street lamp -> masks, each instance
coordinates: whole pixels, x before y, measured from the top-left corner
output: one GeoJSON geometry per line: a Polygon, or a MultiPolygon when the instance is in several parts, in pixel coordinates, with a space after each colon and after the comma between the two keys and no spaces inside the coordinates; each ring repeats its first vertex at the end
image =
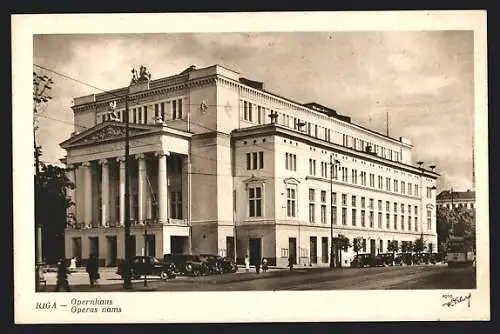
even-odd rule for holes
{"type": "Polygon", "coordinates": [[[339,161],[337,160],[334,161],[332,155],[330,155],[330,198],[331,206],[330,211],[331,213],[330,218],[331,222],[330,227],[330,244],[331,242],[330,251],[330,268],[334,268],[334,258],[333,239],[333,222],[334,218],[333,207],[333,174],[335,170],[337,164],[339,164],[339,161]]]}
{"type": "MultiPolygon", "coordinates": [[[[144,225],[144,251],[145,261],[147,259],[148,255],[148,249],[149,245],[148,240],[148,234],[147,227],[149,223],[149,221],[150,220],[146,219],[144,225]]],[[[144,287],[147,287],[147,271],[145,271],[144,274],[144,287]]]]}

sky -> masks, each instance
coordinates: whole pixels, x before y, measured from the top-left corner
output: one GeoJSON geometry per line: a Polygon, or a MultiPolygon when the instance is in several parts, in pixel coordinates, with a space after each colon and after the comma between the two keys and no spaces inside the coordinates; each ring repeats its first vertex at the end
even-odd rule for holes
{"type": "Polygon", "coordinates": [[[218,64],[238,72],[244,77],[263,82],[266,90],[302,103],[315,102],[335,109],[342,115],[350,116],[353,122],[380,132],[386,133],[386,112],[389,116],[389,136],[410,138],[414,146],[412,157],[413,162],[423,161],[425,166],[436,165],[436,171],[441,175],[438,181],[438,191],[446,189],[463,190],[472,189],[472,148],[474,123],[474,72],[473,33],[469,31],[367,32],[336,32],[202,33],[166,34],[98,34],[34,35],[34,63],[70,77],[86,84],[34,67],[36,72],[50,76],[54,82],[51,102],[40,111],[37,139],[43,150],[42,161],[56,164],[66,153],[58,146],[73,132],[73,116],[70,103],[74,97],[101,92],[91,86],[106,90],[126,86],[131,80],[130,70],[144,64],[155,79],[176,74],[193,64],[199,68],[218,64]]]}

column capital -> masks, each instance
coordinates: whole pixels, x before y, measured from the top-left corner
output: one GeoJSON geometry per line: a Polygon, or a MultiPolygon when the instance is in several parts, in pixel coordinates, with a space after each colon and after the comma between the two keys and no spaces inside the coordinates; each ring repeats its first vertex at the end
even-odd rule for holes
{"type": "Polygon", "coordinates": [[[125,157],[123,156],[119,157],[117,157],[116,160],[118,162],[125,162],[125,157]]]}
{"type": "Polygon", "coordinates": [[[140,154],[136,154],[135,153],[134,158],[139,160],[140,159],[144,159],[145,157],[146,156],[142,153],[138,153],[140,154]]]}
{"type": "Polygon", "coordinates": [[[89,161],[85,161],[87,162],[82,162],[81,165],[83,167],[91,167],[91,162],[89,161]]]}
{"type": "Polygon", "coordinates": [[[155,152],[154,155],[157,157],[166,156],[170,156],[170,151],[162,152],[164,151],[157,151],[159,152],[155,152]]]}
{"type": "Polygon", "coordinates": [[[108,164],[108,160],[106,159],[101,159],[99,160],[98,161],[99,165],[106,165],[108,164]]]}

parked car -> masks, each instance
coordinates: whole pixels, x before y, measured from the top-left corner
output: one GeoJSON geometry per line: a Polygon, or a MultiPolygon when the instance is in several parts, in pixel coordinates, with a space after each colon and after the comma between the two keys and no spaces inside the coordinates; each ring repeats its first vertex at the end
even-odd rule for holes
{"type": "Polygon", "coordinates": [[[375,258],[370,254],[368,253],[366,254],[359,254],[355,255],[355,256],[349,265],[353,268],[362,268],[368,266],[373,266],[375,258]]]}
{"type": "Polygon", "coordinates": [[[238,268],[234,260],[228,257],[224,257],[222,258],[221,259],[221,265],[223,273],[233,273],[237,272],[238,268]]]}
{"type": "Polygon", "coordinates": [[[434,264],[439,263],[446,263],[446,254],[444,253],[431,253],[429,257],[429,259],[430,263],[434,264]]]}
{"type": "Polygon", "coordinates": [[[123,278],[125,266],[130,264],[131,273],[133,279],[137,279],[144,275],[159,276],[164,280],[171,279],[176,277],[175,266],[170,262],[162,262],[154,256],[135,256],[128,259],[117,268],[117,274],[123,278]]]}
{"type": "Polygon", "coordinates": [[[187,254],[164,254],[164,262],[170,262],[174,264],[177,272],[184,275],[198,276],[202,275],[206,275],[209,271],[207,265],[199,256],[187,254]]]}
{"type": "Polygon", "coordinates": [[[222,266],[222,257],[217,255],[211,254],[200,254],[199,256],[201,260],[205,263],[208,270],[208,274],[221,274],[223,273],[222,266]]]}
{"type": "Polygon", "coordinates": [[[394,259],[395,257],[393,253],[379,253],[377,256],[377,265],[384,266],[393,266],[394,264],[394,259]]]}
{"type": "Polygon", "coordinates": [[[395,265],[400,265],[400,266],[404,264],[407,265],[411,265],[412,263],[412,254],[410,253],[398,253],[395,257],[394,261],[395,265]]]}
{"type": "Polygon", "coordinates": [[[430,262],[430,254],[428,253],[414,253],[413,256],[412,260],[414,264],[429,264],[430,262]]]}

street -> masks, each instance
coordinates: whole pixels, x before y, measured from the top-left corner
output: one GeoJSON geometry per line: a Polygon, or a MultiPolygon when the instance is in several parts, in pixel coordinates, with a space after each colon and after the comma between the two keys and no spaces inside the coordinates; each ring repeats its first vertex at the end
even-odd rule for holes
{"type": "MultiPolygon", "coordinates": [[[[338,269],[320,268],[296,268],[292,272],[282,269],[274,269],[267,272],[258,274],[254,271],[246,272],[242,269],[233,274],[193,277],[187,277],[179,276],[173,280],[163,281],[156,277],[149,277],[145,288],[143,279],[133,280],[133,291],[239,291],[262,290],[266,291],[281,290],[356,290],[411,289],[472,289],[476,287],[475,268],[450,268],[445,265],[421,265],[423,266],[380,267],[355,269],[347,268],[338,269]]],[[[69,281],[72,291],[90,292],[109,291],[124,291],[122,286],[123,282],[114,270],[102,270],[98,287],[89,288],[87,274],[83,272],[70,274],[69,281]]],[[[54,273],[45,273],[47,284],[45,291],[50,292],[54,291],[56,280],[54,273]]]]}

